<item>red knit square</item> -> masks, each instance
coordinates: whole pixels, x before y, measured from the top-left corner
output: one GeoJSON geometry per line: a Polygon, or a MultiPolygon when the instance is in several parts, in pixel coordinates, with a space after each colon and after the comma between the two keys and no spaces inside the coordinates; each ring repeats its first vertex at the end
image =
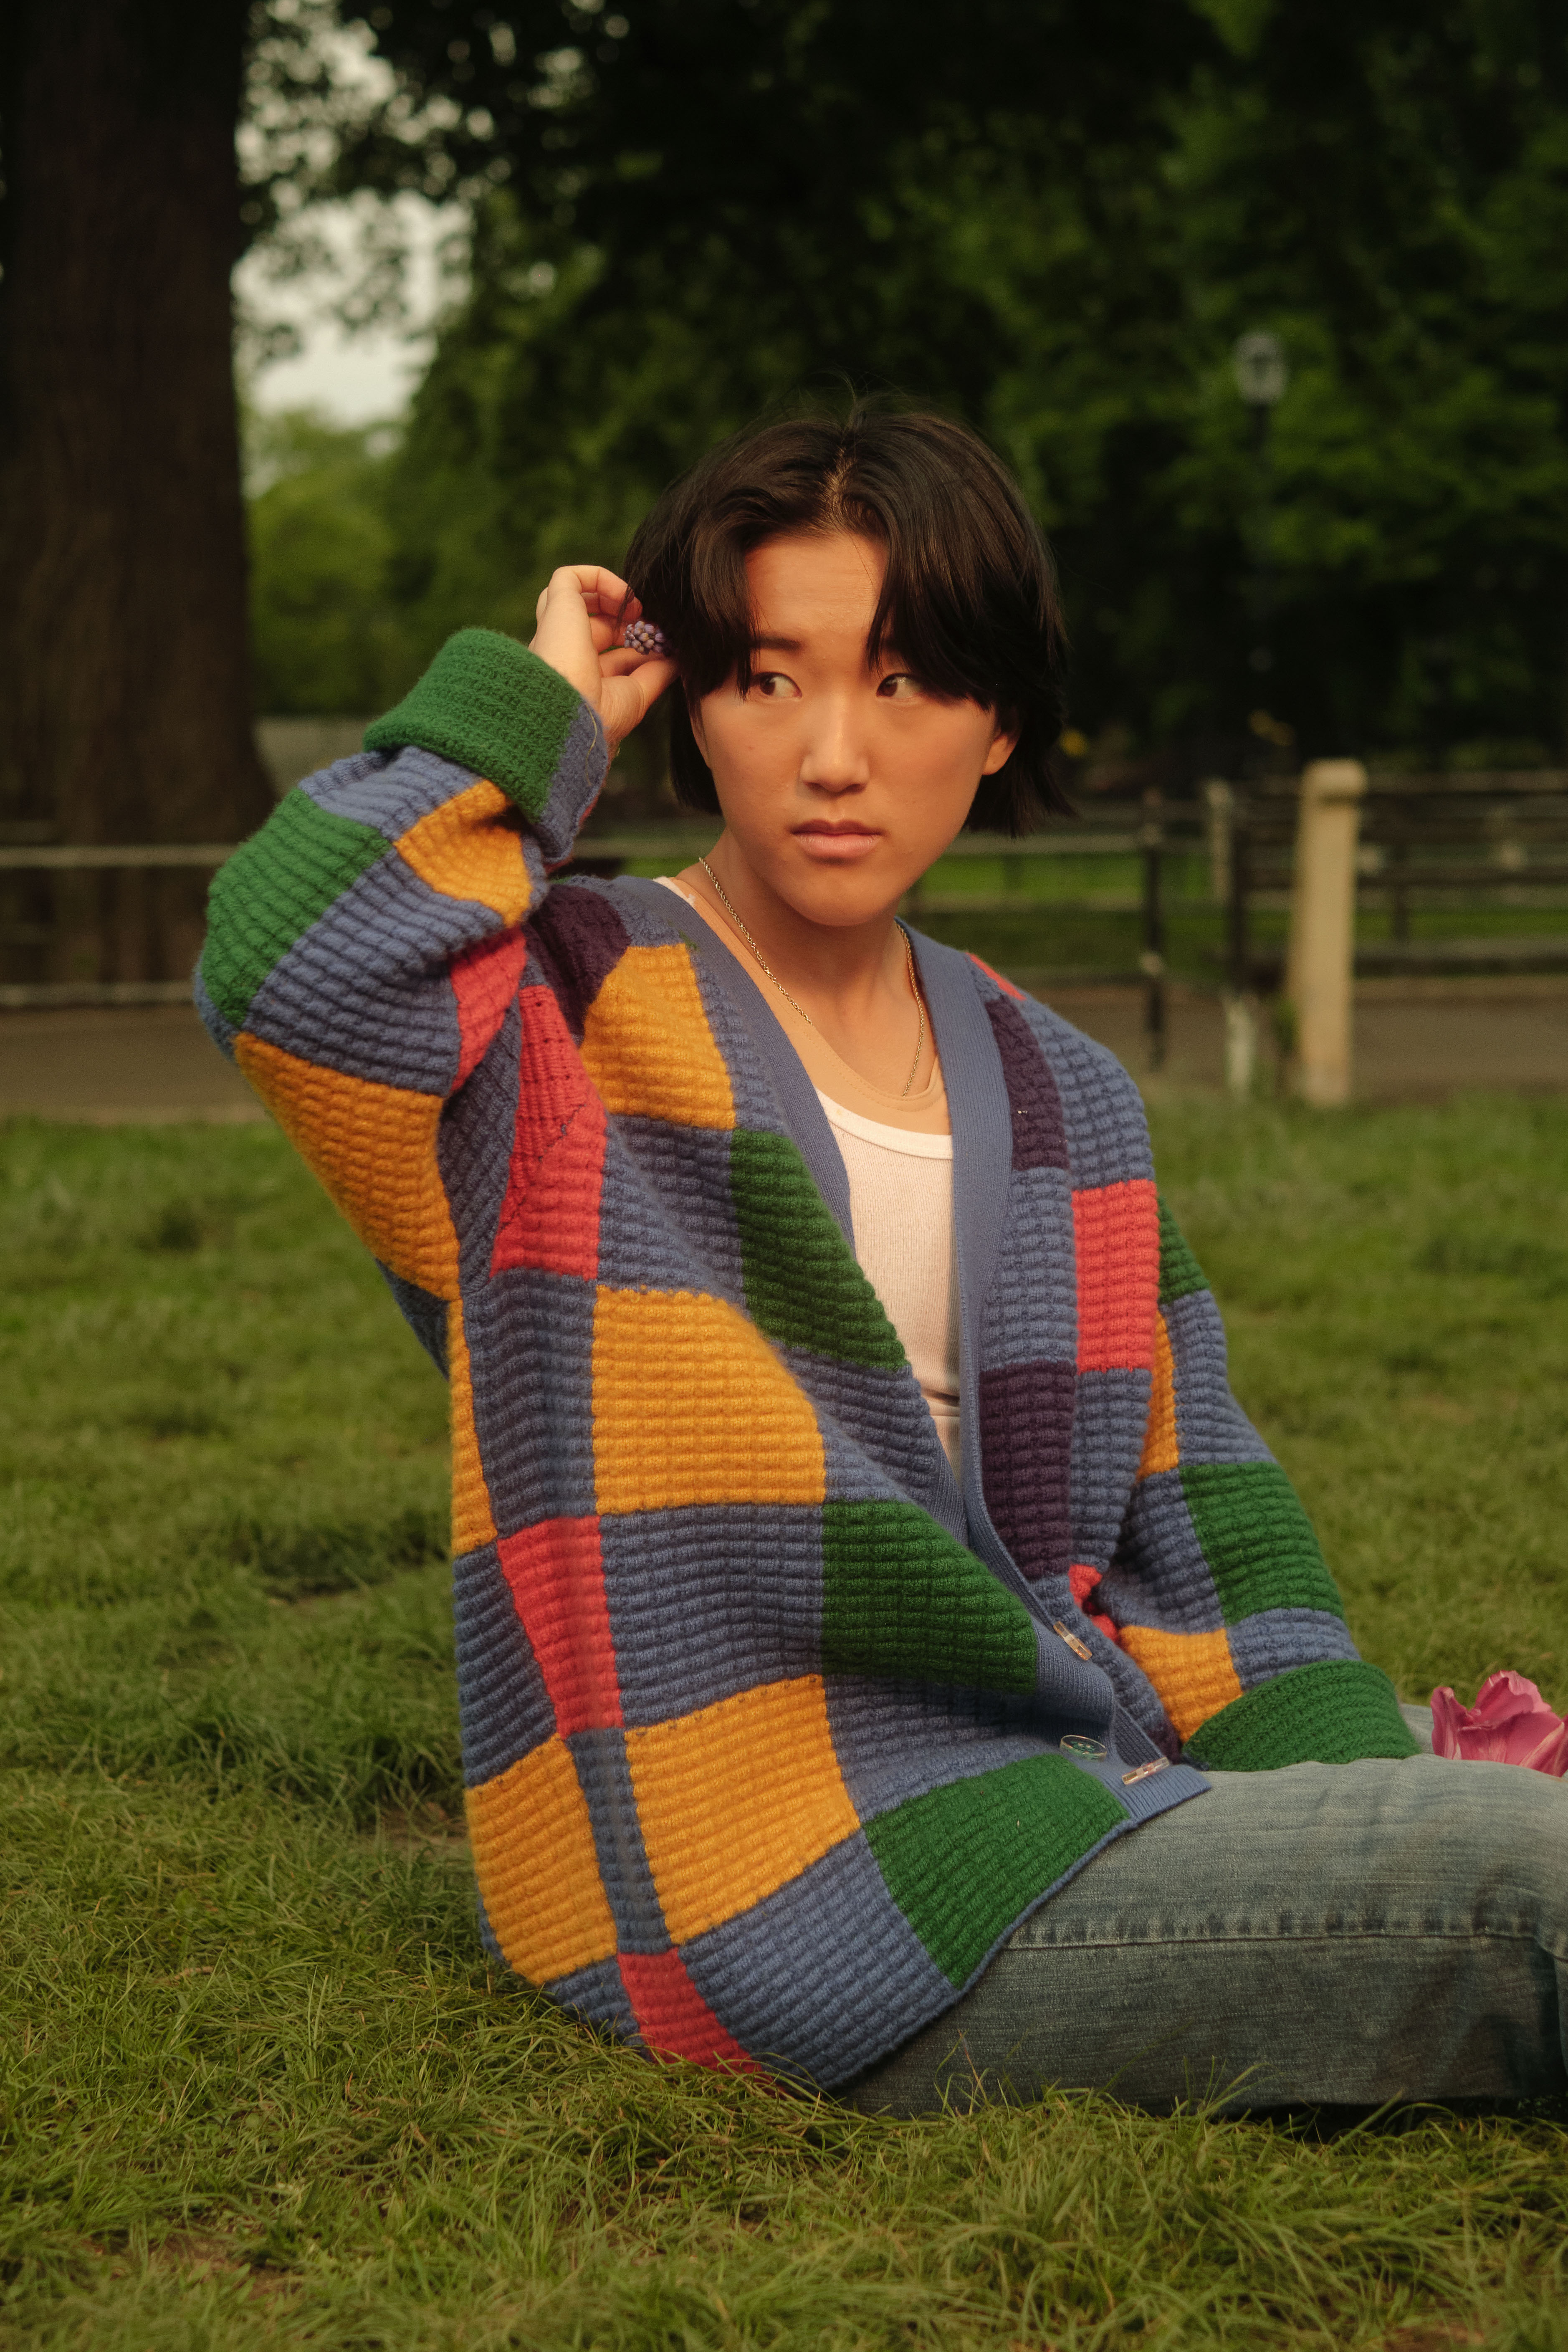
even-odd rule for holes
{"type": "Polygon", "coordinates": [[[449,977],[457,1001],[460,1037],[459,1064],[454,1082],[454,1091],[467,1080],[493,1041],[518,987],[526,961],[526,944],[521,931],[506,931],[458,957],[450,967],[449,977]]]}
{"type": "Polygon", "coordinates": [[[1096,1613],[1087,1607],[1090,1597],[1102,1580],[1102,1570],[1086,1564],[1073,1564],[1068,1570],[1069,1586],[1075,1601],[1101,1633],[1112,1642],[1119,1642],[1119,1633],[1113,1620],[1108,1616],[1096,1613]]]}
{"type": "Polygon", "coordinates": [[[968,959],[1011,998],[1019,1001],[1024,1001],[1026,992],[1001,974],[978,956],[970,951],[968,959]]]}
{"type": "Polygon", "coordinates": [[[518,1000],[521,1024],[518,1108],[507,1191],[498,1226],[490,1272],[523,1265],[594,1280],[597,1272],[600,1203],[605,1142],[605,1114],[552,993],[540,985],[522,989],[518,1000]]]}
{"type": "Polygon", "coordinates": [[[1078,1368],[1079,1371],[1121,1369],[1152,1369],[1160,1262],[1157,1193],[1152,1180],[1135,1180],[1073,1193],[1078,1304],[1078,1368]]]}
{"type": "Polygon", "coordinates": [[[703,2064],[756,2073],[756,2063],[728,2032],[700,1995],[677,1951],[670,1949],[656,1956],[621,1952],[617,1960],[642,2036],[651,2050],[703,2064]]]}
{"type": "Polygon", "coordinates": [[[622,1716],[602,1564],[598,1518],[556,1518],[501,1539],[498,1546],[500,1564],[546,1684],[560,1734],[622,1724],[622,1716]]]}

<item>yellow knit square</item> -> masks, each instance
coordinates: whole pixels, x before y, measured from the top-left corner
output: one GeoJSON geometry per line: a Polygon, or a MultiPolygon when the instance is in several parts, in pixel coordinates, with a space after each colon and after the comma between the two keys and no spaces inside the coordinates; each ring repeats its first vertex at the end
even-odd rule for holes
{"type": "Polygon", "coordinates": [[[677,1942],[685,1941],[751,1907],[796,1875],[860,1826],[834,1754],[822,1680],[816,1675],[758,1686],[686,1717],[626,1734],[626,1749],[645,1845],[667,1926],[677,1942]]]}
{"type": "Polygon", "coordinates": [[[1224,1630],[1189,1634],[1131,1624],[1119,1626],[1119,1641],[1152,1682],[1169,1717],[1184,1741],[1213,1716],[1243,1694],[1224,1630]]]}
{"type": "Polygon", "coordinates": [[[689,1293],[622,1291],[601,1287],[596,1299],[593,1352],[594,1435],[596,1508],[608,1515],[700,1504],[767,1502],[820,1504],[826,1496],[823,1441],[809,1401],[752,1324],[729,1302],[689,1293]]]}
{"type": "Polygon", "coordinates": [[[734,1108],[728,1070],[709,1026],[689,949],[682,945],[629,948],[605,981],[587,1015],[581,1051],[584,1064],[607,1110],[696,1127],[727,1129],[734,1126],[734,1108]]]}
{"type": "Polygon", "coordinates": [[[1137,1474],[1139,1479],[1179,1467],[1173,1359],[1165,1318],[1162,1310],[1155,1318],[1152,1384],[1143,1449],[1137,1474]]]}
{"type": "Polygon", "coordinates": [[[532,887],[525,866],[521,835],[504,819],[512,808],[505,794],[490,782],[479,782],[420,818],[395,844],[401,858],[434,890],[446,897],[489,906],[510,926],[520,921],[529,904],[532,887]]]}
{"type": "Polygon", "coordinates": [[[496,1528],[475,1425],[470,1360],[460,1300],[452,1302],[447,1310],[447,1357],[449,1385],[452,1504],[452,1550],[458,1558],[494,1539],[496,1528]]]}
{"type": "Polygon", "coordinates": [[[466,1805],[477,1883],[491,1927],[508,1963],[535,1983],[546,1982],[614,1954],[616,1933],[600,1878],[588,1811],[571,1753],[559,1738],[552,1738],[492,1780],[468,1790],[466,1805]]]}
{"type": "Polygon", "coordinates": [[[395,1274],[447,1300],[458,1296],[457,1237],[437,1162],[437,1140],[442,1104],[440,1097],[357,1078],[300,1058],[246,1032],[236,1039],[235,1058],[334,1202],[369,1247],[395,1274]]]}

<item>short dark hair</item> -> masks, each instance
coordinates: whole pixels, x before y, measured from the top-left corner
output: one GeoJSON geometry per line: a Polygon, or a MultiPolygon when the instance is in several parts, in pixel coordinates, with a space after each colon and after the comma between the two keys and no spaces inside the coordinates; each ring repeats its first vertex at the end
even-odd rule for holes
{"type": "Polygon", "coordinates": [[[867,646],[873,660],[889,643],[935,691],[975,701],[1018,732],[1016,749],[996,774],[982,778],[966,824],[1016,835],[1027,831],[1044,807],[1071,813],[1048,761],[1062,726],[1065,638],[1050,550],[1006,467],[973,431],[942,416],[858,403],[845,417],[809,415],[760,425],[721,444],[665,491],[632,537],[625,572],[647,617],[665,630],[679,665],[683,693],[671,697],[671,766],[676,796],[685,807],[718,812],[713,776],[694,739],[689,707],[734,677],[742,688],[751,684],[753,627],[744,557],[765,541],[794,531],[850,530],[887,549],[886,575],[867,646]]]}

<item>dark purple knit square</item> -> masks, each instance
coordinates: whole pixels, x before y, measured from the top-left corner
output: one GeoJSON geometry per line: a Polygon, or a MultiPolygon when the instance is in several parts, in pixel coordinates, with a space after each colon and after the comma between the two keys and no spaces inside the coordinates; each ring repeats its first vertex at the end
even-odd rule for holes
{"type": "Polygon", "coordinates": [[[1023,1014],[1011,1001],[1000,997],[987,1003],[986,1008],[1000,1055],[1012,1118],[1014,1170],[1046,1167],[1066,1170],[1069,1166],[1061,1102],[1052,1072],[1023,1014]]]}
{"type": "Polygon", "coordinates": [[[531,953],[539,956],[574,1038],[581,1041],[586,1014],[608,974],[620,961],[629,942],[627,931],[610,898],[588,883],[557,883],[551,887],[536,918],[526,927],[531,953]]]}
{"type": "Polygon", "coordinates": [[[991,1519],[1022,1572],[1032,1580],[1066,1572],[1071,1564],[1070,1466],[1076,1380],[1072,1365],[1037,1362],[983,1371],[978,1386],[983,1487],[991,1519]]]}

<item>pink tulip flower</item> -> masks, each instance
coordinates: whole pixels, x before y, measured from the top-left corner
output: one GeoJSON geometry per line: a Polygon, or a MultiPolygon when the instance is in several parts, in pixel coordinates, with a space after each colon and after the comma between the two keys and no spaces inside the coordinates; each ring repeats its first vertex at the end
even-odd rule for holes
{"type": "Polygon", "coordinates": [[[1534,1683],[1512,1671],[1491,1675],[1481,1686],[1473,1707],[1462,1707],[1450,1686],[1436,1687],[1432,1694],[1434,1753],[1447,1758],[1510,1763],[1561,1778],[1568,1774],[1568,1726],[1542,1698],[1534,1683]]]}

